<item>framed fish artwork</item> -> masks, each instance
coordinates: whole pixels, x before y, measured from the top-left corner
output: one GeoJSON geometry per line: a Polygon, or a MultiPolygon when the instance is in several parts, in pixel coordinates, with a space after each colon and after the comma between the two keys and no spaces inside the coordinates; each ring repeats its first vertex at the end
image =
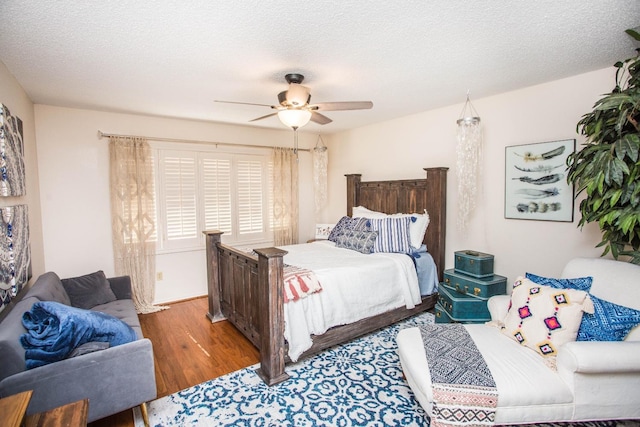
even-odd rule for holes
{"type": "Polygon", "coordinates": [[[573,222],[574,202],[574,190],[573,185],[569,185],[566,178],[567,172],[566,160],[569,155],[575,151],[575,139],[564,140],[512,146],[505,147],[505,219],[521,219],[568,222],[573,222]]]}

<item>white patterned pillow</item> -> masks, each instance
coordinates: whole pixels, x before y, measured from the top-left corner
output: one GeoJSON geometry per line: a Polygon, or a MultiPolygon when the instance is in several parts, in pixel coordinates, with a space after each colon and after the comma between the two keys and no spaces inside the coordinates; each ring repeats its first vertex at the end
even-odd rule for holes
{"type": "Polygon", "coordinates": [[[411,253],[409,234],[409,229],[410,217],[388,217],[386,218],[376,218],[370,219],[371,225],[371,230],[376,231],[378,234],[374,247],[374,252],[400,253],[411,253]]]}
{"type": "Polygon", "coordinates": [[[518,342],[532,349],[543,356],[556,356],[558,348],[566,342],[575,341],[582,318],[583,312],[593,313],[593,305],[587,293],[583,291],[572,289],[559,289],[537,284],[528,279],[520,277],[515,281],[508,314],[505,318],[502,332],[518,342]]]}

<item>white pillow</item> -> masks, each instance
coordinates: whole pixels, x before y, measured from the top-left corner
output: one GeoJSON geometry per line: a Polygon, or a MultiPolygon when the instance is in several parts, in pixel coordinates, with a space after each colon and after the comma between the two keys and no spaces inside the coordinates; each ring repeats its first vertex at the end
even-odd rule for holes
{"type": "Polygon", "coordinates": [[[352,217],[355,218],[360,217],[372,219],[383,218],[390,216],[384,213],[370,210],[362,206],[358,206],[353,208],[352,217]]]}
{"type": "Polygon", "coordinates": [[[409,227],[410,246],[416,249],[420,248],[423,243],[424,236],[430,221],[429,213],[425,209],[423,214],[415,213],[412,214],[398,213],[391,215],[386,214],[381,212],[373,211],[361,206],[353,207],[352,217],[354,218],[361,217],[371,219],[376,219],[390,217],[412,217],[409,227]]]}
{"type": "Polygon", "coordinates": [[[559,289],[537,284],[526,278],[518,277],[515,282],[513,292],[511,296],[511,305],[504,321],[503,333],[521,344],[530,348],[545,357],[556,356],[558,348],[566,342],[575,341],[582,318],[583,312],[593,313],[593,305],[587,293],[583,291],[572,289],[559,289]]]}

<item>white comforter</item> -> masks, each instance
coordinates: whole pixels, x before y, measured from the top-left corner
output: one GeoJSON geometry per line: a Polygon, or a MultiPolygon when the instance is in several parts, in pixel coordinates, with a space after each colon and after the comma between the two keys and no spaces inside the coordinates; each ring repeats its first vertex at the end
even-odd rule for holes
{"type": "Polygon", "coordinates": [[[289,344],[289,356],[293,362],[313,344],[310,335],[321,335],[331,327],[347,324],[400,307],[414,308],[421,300],[417,275],[413,262],[409,256],[401,254],[379,253],[365,255],[349,249],[336,248],[333,242],[319,241],[309,244],[294,245],[280,247],[289,252],[284,258],[285,263],[314,271],[324,290],[299,300],[285,304],[284,314],[285,320],[285,337],[289,344]]]}

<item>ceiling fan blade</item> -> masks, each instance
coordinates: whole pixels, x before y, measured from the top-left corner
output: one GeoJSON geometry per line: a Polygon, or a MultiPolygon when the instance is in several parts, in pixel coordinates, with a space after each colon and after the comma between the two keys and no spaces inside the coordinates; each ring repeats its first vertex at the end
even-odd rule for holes
{"type": "Polygon", "coordinates": [[[311,111],[312,113],[310,120],[314,122],[322,125],[327,124],[332,122],[332,120],[326,116],[323,115],[315,111],[311,111]]]}
{"type": "Polygon", "coordinates": [[[272,105],[264,104],[252,103],[240,102],[230,101],[214,100],[214,102],[223,103],[237,104],[246,105],[261,106],[273,108],[273,106],[272,105]]]}
{"type": "Polygon", "coordinates": [[[348,110],[372,109],[373,103],[370,101],[361,101],[357,102],[328,102],[315,104],[308,107],[318,111],[327,111],[348,110]]]}
{"type": "Polygon", "coordinates": [[[250,122],[252,122],[264,119],[277,115],[279,113],[270,113],[272,114],[268,114],[264,116],[263,116],[250,120],[250,122]]]}

